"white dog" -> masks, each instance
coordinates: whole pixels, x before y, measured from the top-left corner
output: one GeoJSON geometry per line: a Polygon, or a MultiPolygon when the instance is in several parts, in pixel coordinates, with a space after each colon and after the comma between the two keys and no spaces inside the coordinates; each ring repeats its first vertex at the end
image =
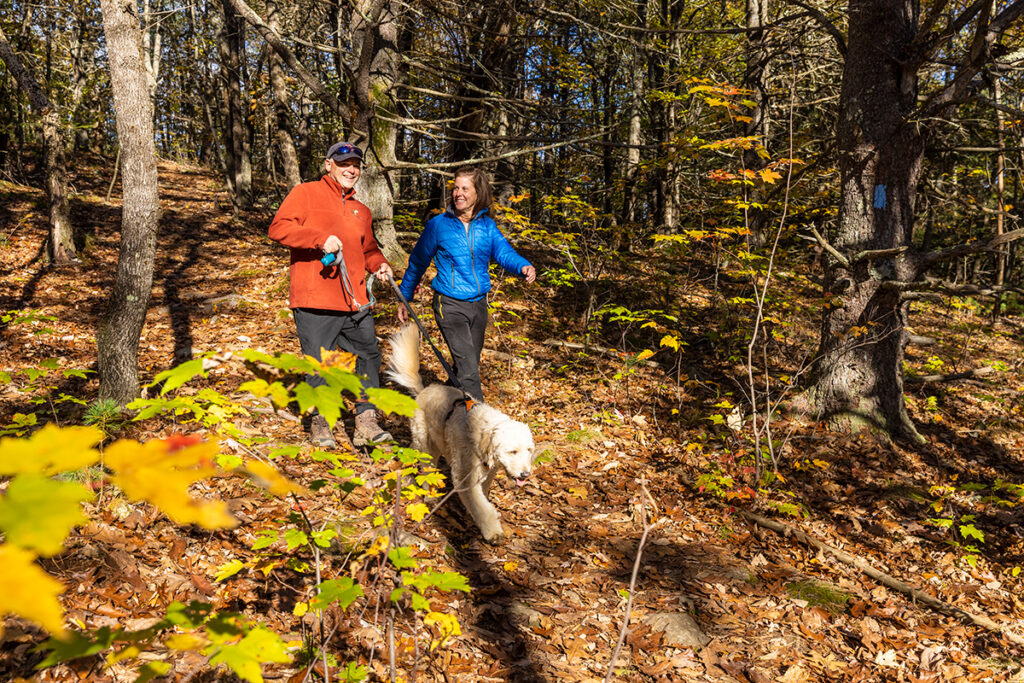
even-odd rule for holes
{"type": "Polygon", "coordinates": [[[443,457],[450,466],[453,486],[487,542],[498,543],[504,538],[498,512],[486,497],[499,465],[521,487],[532,472],[535,446],[528,426],[509,417],[491,406],[476,401],[467,412],[460,389],[440,384],[432,384],[424,389],[419,368],[419,331],[415,324],[408,324],[390,337],[392,352],[388,367],[388,377],[411,392],[416,399],[418,408],[412,420],[412,447],[433,456],[435,464],[443,457]]]}

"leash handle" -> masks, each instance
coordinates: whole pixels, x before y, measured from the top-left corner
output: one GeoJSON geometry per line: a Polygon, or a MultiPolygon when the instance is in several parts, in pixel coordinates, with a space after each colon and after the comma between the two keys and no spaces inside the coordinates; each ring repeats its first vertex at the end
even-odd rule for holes
{"type": "Polygon", "coordinates": [[[467,405],[467,412],[474,401],[466,392],[461,383],[456,376],[453,369],[435,345],[409,302],[401,292],[393,277],[388,277],[387,279],[403,305],[404,305],[421,332],[421,336],[426,340],[442,365],[449,378],[450,382],[462,392],[467,405]]]}

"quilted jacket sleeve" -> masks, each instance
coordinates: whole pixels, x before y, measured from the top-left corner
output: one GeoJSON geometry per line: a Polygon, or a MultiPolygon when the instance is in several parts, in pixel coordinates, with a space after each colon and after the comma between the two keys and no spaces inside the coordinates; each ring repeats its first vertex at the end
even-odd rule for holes
{"type": "Polygon", "coordinates": [[[523,267],[531,265],[525,258],[518,254],[500,230],[495,224],[493,228],[492,235],[491,252],[493,260],[499,264],[502,268],[510,273],[521,276],[523,267]]]}
{"type": "Polygon", "coordinates": [[[401,293],[407,300],[411,299],[416,288],[437,251],[437,241],[436,218],[427,222],[421,235],[410,254],[408,266],[403,276],[400,289],[401,293]]]}

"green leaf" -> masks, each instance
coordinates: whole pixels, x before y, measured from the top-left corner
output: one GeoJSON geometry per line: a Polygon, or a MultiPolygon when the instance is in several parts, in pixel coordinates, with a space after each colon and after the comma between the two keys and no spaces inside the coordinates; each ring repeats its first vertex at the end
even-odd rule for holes
{"type": "Polygon", "coordinates": [[[337,531],[333,529],[326,529],[311,534],[312,539],[317,546],[324,548],[328,548],[332,539],[337,536],[337,531]]]}
{"type": "Polygon", "coordinates": [[[354,662],[349,662],[345,668],[338,672],[336,680],[345,683],[359,683],[367,679],[368,675],[368,671],[365,667],[354,662]]]}
{"type": "Polygon", "coordinates": [[[362,586],[356,583],[349,577],[344,577],[340,579],[324,581],[320,587],[320,593],[309,604],[316,609],[324,609],[331,604],[337,602],[343,609],[347,609],[353,602],[364,594],[362,586]]]}
{"type": "Polygon", "coordinates": [[[39,647],[38,651],[49,651],[45,659],[37,665],[37,669],[45,669],[58,663],[92,655],[107,649],[112,645],[115,635],[107,625],[95,631],[87,633],[71,632],[64,639],[50,638],[39,647]]]}
{"type": "Polygon", "coordinates": [[[266,628],[258,627],[248,632],[237,644],[227,644],[216,647],[210,661],[211,665],[225,664],[241,678],[252,683],[262,683],[261,664],[265,662],[288,663],[292,658],[287,654],[285,642],[275,633],[266,628]]]}
{"type": "Polygon", "coordinates": [[[155,377],[153,382],[146,386],[151,387],[164,382],[159,394],[163,395],[178,388],[198,375],[207,376],[203,369],[203,358],[198,358],[182,363],[175,367],[160,373],[155,377]]]}
{"type": "Polygon", "coordinates": [[[272,545],[278,541],[279,535],[277,530],[263,530],[259,532],[259,536],[252,546],[251,545],[252,550],[261,550],[272,545]]]}
{"type": "Polygon", "coordinates": [[[176,600],[167,607],[167,620],[171,624],[187,630],[195,629],[204,623],[213,611],[213,605],[195,600],[186,605],[176,600]]]}
{"type": "Polygon", "coordinates": [[[147,683],[152,680],[166,675],[172,667],[170,663],[159,661],[154,661],[146,664],[138,670],[139,675],[133,683],[147,683]]]}
{"type": "Polygon", "coordinates": [[[0,500],[0,528],[5,534],[8,542],[24,548],[32,549],[45,556],[53,555],[61,551],[65,540],[73,527],[88,521],[81,509],[81,502],[92,499],[93,495],[86,487],[79,483],[55,481],[41,474],[23,474],[15,478],[9,485],[6,493],[0,500]]]}
{"type": "Polygon", "coordinates": [[[389,551],[388,558],[396,568],[400,570],[407,569],[414,569],[418,567],[419,563],[412,555],[411,548],[407,547],[395,547],[389,551]]]}
{"type": "Polygon", "coordinates": [[[300,546],[306,545],[308,542],[308,536],[299,529],[291,528],[284,532],[284,539],[286,542],[288,551],[300,546]]]}
{"type": "Polygon", "coordinates": [[[367,388],[366,393],[370,402],[377,408],[389,414],[396,414],[411,418],[415,412],[417,405],[415,400],[409,396],[390,389],[372,388],[367,388]]]}
{"type": "Polygon", "coordinates": [[[340,417],[343,404],[343,399],[340,393],[325,385],[313,387],[306,383],[301,383],[295,388],[294,393],[300,408],[300,412],[305,413],[311,408],[316,408],[332,427],[340,417]]]}
{"type": "Polygon", "coordinates": [[[960,525],[959,529],[961,536],[965,539],[974,538],[981,542],[985,541],[984,533],[973,525],[969,524],[965,525],[960,525]]]}

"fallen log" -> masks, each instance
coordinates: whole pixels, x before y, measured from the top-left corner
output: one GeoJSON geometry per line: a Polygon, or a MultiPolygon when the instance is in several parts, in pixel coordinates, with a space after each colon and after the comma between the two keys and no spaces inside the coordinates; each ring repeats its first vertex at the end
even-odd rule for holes
{"type": "Polygon", "coordinates": [[[978,615],[968,612],[931,595],[873,567],[861,558],[851,555],[788,525],[761,516],[745,510],[737,510],[743,517],[761,527],[774,531],[782,536],[794,538],[804,544],[821,551],[826,551],[845,564],[856,568],[887,587],[902,593],[936,611],[965,621],[998,634],[1015,644],[1024,646],[1024,637],[984,615],[978,615]]]}
{"type": "Polygon", "coordinates": [[[921,376],[914,375],[906,376],[904,380],[907,383],[943,382],[982,377],[991,374],[995,370],[990,366],[986,366],[980,368],[958,373],[925,375],[921,376]]]}

